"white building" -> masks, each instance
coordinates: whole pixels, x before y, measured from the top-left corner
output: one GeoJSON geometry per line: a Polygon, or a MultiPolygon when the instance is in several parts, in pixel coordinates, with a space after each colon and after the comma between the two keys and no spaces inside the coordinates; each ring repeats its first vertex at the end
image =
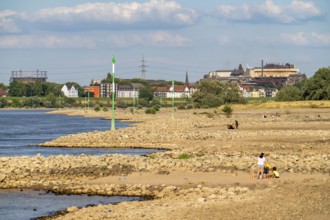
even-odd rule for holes
{"type": "Polygon", "coordinates": [[[73,85],[69,88],[65,85],[64,85],[61,90],[63,92],[64,96],[69,97],[78,97],[78,90],[76,89],[75,88],[73,85]]]}
{"type": "Polygon", "coordinates": [[[118,85],[117,97],[120,98],[138,98],[139,96],[139,92],[143,85],[139,83],[129,83],[131,84],[123,85],[118,85]]]}
{"type": "Polygon", "coordinates": [[[193,92],[197,91],[197,88],[193,86],[179,85],[174,85],[174,92],[172,86],[162,87],[155,87],[153,90],[154,96],[157,97],[168,98],[172,98],[174,95],[174,98],[191,98],[193,92]]]}

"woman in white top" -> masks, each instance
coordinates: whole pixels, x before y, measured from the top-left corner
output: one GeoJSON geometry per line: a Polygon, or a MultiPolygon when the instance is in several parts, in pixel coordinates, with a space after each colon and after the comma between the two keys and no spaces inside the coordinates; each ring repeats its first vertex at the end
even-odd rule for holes
{"type": "Polygon", "coordinates": [[[266,158],[264,157],[264,153],[261,153],[259,157],[257,159],[257,178],[262,178],[264,166],[265,166],[266,158]]]}

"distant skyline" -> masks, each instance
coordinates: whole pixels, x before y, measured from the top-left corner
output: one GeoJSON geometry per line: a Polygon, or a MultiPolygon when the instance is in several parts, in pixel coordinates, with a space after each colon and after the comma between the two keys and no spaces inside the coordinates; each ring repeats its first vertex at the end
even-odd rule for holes
{"type": "Polygon", "coordinates": [[[321,67],[330,66],[330,0],[253,0],[249,1],[237,0],[210,0],[206,1],[180,0],[115,0],[111,1],[103,0],[96,1],[74,0],[0,0],[0,82],[8,85],[12,71],[23,70],[33,71],[37,70],[46,71],[50,82],[63,83],[72,81],[87,86],[92,79],[103,79],[112,68],[111,61],[113,54],[116,58],[116,76],[123,78],[141,78],[142,57],[146,62],[146,79],[155,79],[185,81],[187,70],[190,82],[197,81],[210,71],[221,69],[235,69],[241,63],[244,68],[260,66],[262,58],[265,63],[295,64],[301,73],[311,76],[321,67]]]}

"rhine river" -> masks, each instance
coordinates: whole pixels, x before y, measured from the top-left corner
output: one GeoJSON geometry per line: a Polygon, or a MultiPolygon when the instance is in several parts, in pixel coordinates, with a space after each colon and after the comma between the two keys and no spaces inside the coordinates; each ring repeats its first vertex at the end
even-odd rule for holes
{"type": "MultiPolygon", "coordinates": [[[[118,153],[132,155],[143,155],[160,151],[155,149],[116,149],[94,148],[69,148],[39,147],[38,144],[69,134],[93,131],[109,130],[111,125],[111,121],[97,118],[88,118],[55,114],[46,114],[47,110],[0,110],[0,157],[23,156],[35,156],[39,154],[46,157],[52,155],[78,155],[83,154],[94,155],[113,154],[118,153]]],[[[115,203],[140,199],[137,197],[108,197],[80,195],[55,195],[51,193],[46,193],[42,191],[22,190],[6,190],[0,189],[0,219],[12,220],[29,219],[51,214],[59,210],[65,209],[70,206],[75,206],[82,207],[87,205],[91,205],[115,203]]],[[[116,121],[116,128],[125,128],[133,123],[116,121]]]]}
{"type": "MultiPolygon", "coordinates": [[[[34,156],[40,153],[42,156],[59,155],[73,155],[86,154],[91,155],[114,154],[116,153],[134,155],[142,155],[159,151],[152,149],[115,149],[93,148],[67,148],[41,147],[37,146],[41,143],[52,140],[56,138],[70,134],[86,132],[97,130],[100,131],[109,130],[111,125],[111,120],[105,120],[98,118],[87,118],[76,116],[68,116],[57,114],[46,114],[48,111],[40,110],[0,110],[0,156],[34,156]]],[[[126,127],[132,124],[131,122],[126,122],[116,121],[116,129],[126,127]]]]}

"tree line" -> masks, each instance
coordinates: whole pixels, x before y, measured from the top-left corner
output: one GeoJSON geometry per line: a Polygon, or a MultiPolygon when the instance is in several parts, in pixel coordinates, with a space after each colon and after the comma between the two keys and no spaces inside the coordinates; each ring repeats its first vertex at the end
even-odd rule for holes
{"type": "Polygon", "coordinates": [[[281,89],[278,93],[275,98],[276,101],[289,101],[312,100],[330,100],[330,67],[325,67],[319,69],[312,77],[307,79],[292,86],[286,86],[281,89]]]}
{"type": "MultiPolygon", "coordinates": [[[[8,89],[10,97],[13,97],[10,103],[4,98],[0,98],[0,108],[8,106],[13,107],[57,107],[62,107],[81,106],[85,104],[78,103],[75,99],[63,97],[61,90],[63,84],[59,84],[48,82],[25,83],[18,81],[12,81],[8,87],[0,83],[0,89],[8,89]],[[15,97],[27,97],[24,99],[15,99],[15,97]],[[60,96],[62,96],[60,101],[60,96]]],[[[248,101],[242,97],[237,84],[232,84],[214,80],[202,80],[197,83],[198,92],[193,93],[191,100],[187,100],[185,105],[180,104],[180,109],[193,108],[200,108],[217,107],[223,105],[235,103],[245,103],[248,101]]],[[[307,79],[292,86],[285,86],[280,90],[275,98],[276,101],[288,101],[311,100],[330,100],[330,67],[325,67],[318,70],[312,77],[307,79]]],[[[144,85],[140,91],[138,105],[144,107],[155,101],[153,96],[152,87],[146,80],[140,79],[124,80],[118,78],[116,83],[140,83],[144,85]]],[[[65,84],[69,86],[73,85],[78,89],[80,97],[84,97],[83,88],[78,84],[74,82],[69,82],[65,84]]],[[[121,98],[118,102],[118,107],[124,107],[129,105],[121,98]]],[[[112,75],[108,75],[102,82],[110,82],[112,75]]],[[[170,82],[168,82],[156,86],[163,86],[170,85],[170,82]]],[[[174,84],[183,84],[181,81],[174,84]]]]}

